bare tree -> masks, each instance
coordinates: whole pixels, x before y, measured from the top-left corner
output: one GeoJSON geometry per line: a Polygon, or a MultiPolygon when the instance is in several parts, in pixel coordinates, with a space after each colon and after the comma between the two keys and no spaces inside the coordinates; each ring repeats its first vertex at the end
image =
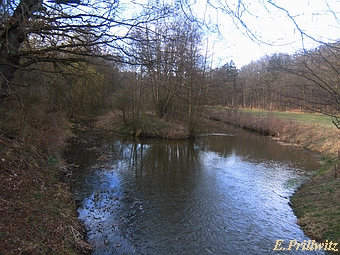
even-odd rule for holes
{"type": "Polygon", "coordinates": [[[28,0],[14,1],[6,0],[0,2],[0,104],[9,95],[14,88],[11,83],[16,70],[32,68],[32,65],[41,62],[58,62],[66,64],[82,61],[88,61],[91,56],[99,57],[118,62],[125,62],[122,56],[125,52],[124,40],[130,37],[130,31],[132,27],[137,27],[150,21],[162,18],[171,13],[172,9],[169,6],[148,4],[134,6],[141,12],[137,15],[123,13],[125,6],[117,1],[98,1],[86,0],[82,1],[70,0],[59,0],[47,2],[40,0],[28,0]]]}
{"type": "Polygon", "coordinates": [[[285,96],[294,99],[295,105],[312,112],[317,112],[332,117],[333,122],[339,130],[339,81],[340,55],[339,43],[323,45],[313,50],[298,52],[285,60],[283,59],[275,59],[278,61],[270,61],[270,66],[273,68],[285,73],[283,77],[294,75],[295,79],[292,83],[296,86],[291,88],[296,90],[294,94],[286,94],[285,96]]]}

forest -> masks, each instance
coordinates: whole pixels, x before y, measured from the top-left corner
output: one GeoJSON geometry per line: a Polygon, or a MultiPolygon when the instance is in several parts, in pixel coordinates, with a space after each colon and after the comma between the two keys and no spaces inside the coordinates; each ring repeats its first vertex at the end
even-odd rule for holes
{"type": "MultiPolygon", "coordinates": [[[[339,84],[340,56],[339,50],[340,42],[329,44],[322,44],[317,48],[309,50],[302,50],[292,55],[282,53],[264,57],[239,68],[233,60],[220,67],[212,68],[208,50],[203,47],[203,32],[198,25],[194,25],[182,18],[178,20],[169,19],[163,22],[155,21],[145,27],[133,27],[130,33],[133,38],[126,40],[128,47],[123,48],[125,55],[116,55],[117,60],[111,60],[104,57],[86,56],[88,50],[78,46],[71,47],[67,52],[58,50],[44,53],[44,49],[40,49],[38,36],[31,40],[30,45],[23,44],[20,48],[20,52],[27,52],[21,59],[12,79],[6,86],[2,85],[2,89],[7,89],[1,103],[1,128],[8,134],[16,136],[47,152],[60,149],[65,140],[63,128],[67,129],[67,122],[77,117],[99,115],[112,111],[119,115],[121,122],[133,132],[147,130],[148,120],[151,116],[172,123],[180,122],[188,135],[195,135],[197,124],[207,106],[221,106],[234,109],[242,108],[315,113],[320,113],[333,117],[334,124],[338,127],[339,84]],[[82,51],[86,52],[75,58],[74,54],[82,51]],[[153,26],[153,33],[149,31],[148,26],[153,26]]],[[[101,49],[91,46],[91,54],[101,49]]],[[[103,51],[98,55],[103,56],[103,51]]]]}
{"type": "MultiPolygon", "coordinates": [[[[288,10],[273,1],[256,1],[267,11],[280,12],[287,16],[301,36],[318,42],[318,46],[311,49],[304,48],[292,54],[282,53],[268,55],[242,66],[230,59],[222,66],[215,66],[214,55],[209,43],[210,32],[219,32],[219,25],[205,16],[201,19],[193,10],[191,1],[151,1],[33,0],[0,0],[0,191],[1,195],[0,250],[7,254],[64,254],[87,253],[91,250],[83,239],[82,228],[77,221],[76,208],[69,187],[60,180],[70,173],[62,155],[69,139],[74,136],[71,129],[79,122],[88,122],[100,117],[110,118],[120,126],[117,130],[127,134],[173,138],[186,138],[197,135],[200,131],[198,126],[207,109],[217,107],[228,109],[257,109],[321,114],[329,116],[339,130],[340,42],[319,40],[302,29],[288,10]]],[[[218,0],[211,0],[206,2],[206,11],[213,10],[229,17],[232,25],[238,29],[243,29],[252,40],[260,42],[259,36],[253,32],[245,16],[254,14],[249,1],[237,1],[232,6],[218,0]]],[[[328,3],[328,12],[338,20],[332,4],[328,3]]]]}
{"type": "Polygon", "coordinates": [[[122,122],[134,132],[146,130],[147,119],[151,116],[170,122],[181,122],[189,136],[194,135],[196,126],[205,107],[216,105],[235,109],[240,108],[321,113],[333,117],[334,124],[339,127],[338,112],[339,98],[340,42],[330,43],[322,43],[315,49],[304,49],[291,55],[283,53],[266,56],[239,68],[232,60],[220,67],[212,67],[212,55],[205,42],[207,36],[203,25],[198,22],[192,22],[177,5],[155,5],[142,11],[143,15],[118,19],[119,10],[118,5],[89,3],[83,5],[105,15],[90,14],[70,4],[50,4],[49,8],[32,5],[22,0],[16,7],[10,2],[2,2],[1,51],[1,91],[0,100],[1,128],[5,133],[16,136],[45,151],[59,150],[65,139],[63,130],[71,118],[114,111],[119,115],[122,122]],[[112,33],[113,27],[123,27],[123,32],[112,33]],[[52,148],[50,139],[55,139],[52,148]]]}

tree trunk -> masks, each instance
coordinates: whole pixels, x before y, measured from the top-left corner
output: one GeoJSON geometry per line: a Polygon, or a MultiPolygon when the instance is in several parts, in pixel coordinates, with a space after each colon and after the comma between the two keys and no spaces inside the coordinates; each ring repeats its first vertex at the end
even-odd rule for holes
{"type": "Polygon", "coordinates": [[[19,50],[21,45],[25,39],[26,34],[23,25],[29,18],[32,14],[38,10],[41,6],[42,0],[21,0],[16,9],[13,13],[12,17],[8,21],[8,25],[0,30],[0,102],[1,104],[10,93],[10,82],[14,77],[14,73],[18,68],[20,57],[20,52],[19,50]]]}
{"type": "Polygon", "coordinates": [[[20,56],[18,52],[20,46],[23,41],[24,37],[23,33],[20,28],[16,25],[17,27],[13,29],[9,28],[8,32],[1,35],[0,58],[0,73],[1,77],[0,82],[1,89],[0,90],[0,103],[4,101],[5,98],[9,95],[10,91],[10,81],[14,78],[14,74],[18,67],[20,56]]]}

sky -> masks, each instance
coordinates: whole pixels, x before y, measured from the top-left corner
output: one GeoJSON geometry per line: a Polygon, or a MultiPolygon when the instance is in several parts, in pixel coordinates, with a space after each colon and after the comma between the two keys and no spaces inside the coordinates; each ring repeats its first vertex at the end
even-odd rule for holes
{"type": "MultiPolygon", "coordinates": [[[[266,55],[271,55],[275,53],[286,53],[293,54],[297,51],[304,49],[311,49],[319,46],[320,42],[329,43],[340,40],[340,0],[155,0],[156,2],[170,4],[183,3],[183,9],[189,13],[189,8],[194,15],[207,24],[206,31],[209,31],[206,41],[208,44],[208,48],[212,61],[212,66],[217,67],[221,66],[232,60],[236,65],[239,68],[266,55]],[[241,19],[236,20],[235,15],[241,19]]],[[[132,9],[138,14],[138,6],[146,5],[149,1],[147,0],[121,0],[126,6],[126,10],[132,15],[132,9]]],[[[206,49],[205,44],[202,48],[206,49]]]]}
{"type": "Polygon", "coordinates": [[[276,53],[287,53],[291,54],[302,49],[309,49],[317,47],[322,42],[333,42],[340,39],[340,0],[334,0],[242,0],[240,5],[238,0],[209,0],[214,5],[213,8],[203,0],[192,7],[195,12],[204,19],[212,24],[218,24],[218,32],[209,36],[209,47],[213,53],[213,58],[214,66],[221,66],[232,59],[239,68],[265,55],[270,55],[276,53]],[[230,12],[239,14],[243,23],[231,18],[230,12]],[[247,32],[244,25],[248,27],[247,32]],[[311,37],[316,40],[310,40],[311,37]]]}

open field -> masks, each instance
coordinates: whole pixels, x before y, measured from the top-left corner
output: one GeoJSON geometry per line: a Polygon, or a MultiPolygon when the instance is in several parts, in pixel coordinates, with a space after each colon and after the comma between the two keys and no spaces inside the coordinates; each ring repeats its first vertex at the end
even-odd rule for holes
{"type": "Polygon", "coordinates": [[[288,121],[295,121],[301,123],[310,124],[314,124],[326,126],[335,126],[333,125],[331,117],[320,114],[305,113],[287,112],[269,111],[254,109],[241,109],[237,111],[248,113],[249,113],[255,116],[266,118],[271,117],[275,117],[288,121]]]}

